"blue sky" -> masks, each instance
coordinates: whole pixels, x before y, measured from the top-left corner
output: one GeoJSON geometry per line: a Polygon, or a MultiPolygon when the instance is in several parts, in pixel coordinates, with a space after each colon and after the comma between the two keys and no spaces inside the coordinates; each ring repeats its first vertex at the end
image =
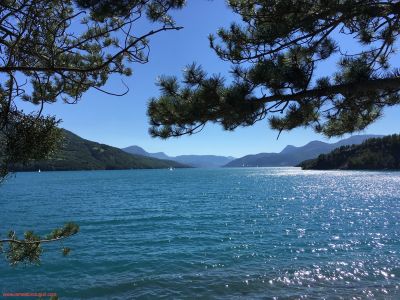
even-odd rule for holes
{"type": "MultiPolygon", "coordinates": [[[[158,89],[155,83],[157,76],[164,74],[180,76],[182,69],[188,64],[194,61],[200,64],[210,73],[219,73],[226,76],[230,68],[229,64],[218,59],[209,46],[207,37],[209,33],[215,33],[218,27],[229,25],[235,16],[225,5],[225,1],[219,0],[212,1],[204,0],[188,1],[188,5],[185,9],[174,14],[178,25],[183,25],[184,29],[178,32],[168,32],[159,34],[151,39],[150,63],[143,65],[132,65],[133,75],[123,80],[131,88],[128,95],[121,97],[110,96],[97,91],[88,91],[77,105],[58,103],[45,106],[45,112],[54,115],[63,120],[62,126],[87,139],[119,147],[138,145],[150,152],[163,151],[170,155],[189,154],[210,154],[239,156],[262,152],[279,152],[288,144],[300,146],[312,140],[328,140],[309,129],[298,129],[283,133],[277,141],[277,132],[268,128],[267,120],[262,121],[251,127],[240,128],[233,132],[223,131],[220,126],[209,123],[203,131],[195,135],[165,140],[151,138],[148,133],[148,120],[146,114],[146,106],[148,99],[159,94],[158,89]]],[[[366,134],[387,134],[400,132],[400,108],[396,107],[387,110],[383,118],[362,132],[366,134]]],[[[117,92],[125,89],[119,78],[113,78],[107,86],[108,90],[117,92]]],[[[333,66],[327,66],[328,70],[319,70],[330,73],[333,66]]],[[[338,139],[331,139],[332,143],[338,139]]]]}

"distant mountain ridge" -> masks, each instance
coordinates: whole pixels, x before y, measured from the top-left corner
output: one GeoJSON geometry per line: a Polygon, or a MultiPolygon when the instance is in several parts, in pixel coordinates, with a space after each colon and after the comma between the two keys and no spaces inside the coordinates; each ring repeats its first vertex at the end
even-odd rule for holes
{"type": "Polygon", "coordinates": [[[261,153],[242,157],[232,161],[225,165],[225,167],[268,167],[291,166],[295,166],[304,161],[315,158],[321,154],[325,154],[330,152],[336,148],[343,146],[355,144],[360,144],[370,138],[379,138],[383,135],[356,135],[339,141],[335,143],[328,143],[320,141],[313,141],[303,146],[299,147],[288,145],[279,153],[261,153]]]}
{"type": "Polygon", "coordinates": [[[150,153],[146,151],[142,148],[135,145],[120,149],[128,153],[137,155],[141,155],[154,158],[161,159],[171,160],[176,162],[194,167],[202,168],[213,167],[220,167],[225,165],[235,159],[234,157],[227,156],[207,155],[182,155],[174,157],[166,155],[164,152],[150,153]]]}
{"type": "Polygon", "coordinates": [[[133,155],[125,152],[118,148],[103,144],[98,143],[84,139],[69,131],[63,129],[63,133],[64,139],[60,150],[55,153],[49,160],[33,161],[25,165],[17,164],[10,167],[11,171],[35,171],[39,170],[46,171],[86,170],[103,170],[126,169],[139,169],[180,168],[188,166],[173,161],[161,160],[140,155],[133,155]]]}
{"type": "Polygon", "coordinates": [[[40,169],[44,171],[49,170],[101,170],[124,169],[160,168],[209,167],[242,167],[293,166],[299,165],[301,162],[316,158],[321,154],[326,154],[337,148],[344,146],[361,144],[366,140],[372,138],[380,138],[384,136],[380,135],[357,135],[332,144],[319,141],[313,141],[303,146],[299,147],[291,145],[286,146],[280,153],[261,153],[253,155],[248,155],[238,159],[230,156],[204,155],[182,155],[174,157],[166,155],[164,152],[150,153],[138,146],[132,146],[121,149],[107,145],[98,143],[84,139],[67,130],[63,129],[64,140],[61,149],[49,159],[40,161],[32,161],[25,165],[17,164],[10,166],[10,171],[36,171],[40,169]]]}

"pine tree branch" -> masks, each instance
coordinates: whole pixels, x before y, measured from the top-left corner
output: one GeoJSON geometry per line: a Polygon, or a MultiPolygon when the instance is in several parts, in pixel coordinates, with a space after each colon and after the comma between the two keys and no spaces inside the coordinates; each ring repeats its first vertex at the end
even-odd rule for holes
{"type": "Polygon", "coordinates": [[[178,30],[176,31],[183,29],[183,27],[163,27],[156,30],[153,30],[142,36],[138,38],[133,42],[128,45],[108,59],[103,63],[97,66],[88,68],[78,68],[62,66],[43,67],[23,66],[6,66],[0,67],[0,72],[7,73],[16,71],[29,72],[68,72],[87,73],[99,71],[106,67],[110,64],[117,58],[123,54],[127,52],[138,43],[144,40],[148,37],[156,34],[163,31],[178,30]]]}
{"type": "Polygon", "coordinates": [[[12,239],[2,239],[1,238],[0,243],[6,243],[11,242],[9,243],[24,244],[36,244],[53,242],[65,239],[66,238],[70,237],[76,234],[77,233],[72,233],[72,234],[65,236],[49,239],[45,239],[33,241],[28,241],[12,239]]]}
{"type": "Polygon", "coordinates": [[[362,92],[374,91],[381,90],[391,90],[396,91],[400,90],[400,77],[389,78],[375,79],[362,81],[351,83],[342,84],[302,91],[297,93],[280,95],[273,95],[260,98],[251,101],[265,103],[279,101],[293,101],[302,100],[306,98],[317,98],[331,95],[352,93],[355,94],[362,92]]]}

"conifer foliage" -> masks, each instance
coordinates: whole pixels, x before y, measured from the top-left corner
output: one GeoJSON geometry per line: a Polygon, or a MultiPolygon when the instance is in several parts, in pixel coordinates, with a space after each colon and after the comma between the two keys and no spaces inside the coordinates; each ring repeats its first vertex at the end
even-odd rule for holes
{"type": "Polygon", "coordinates": [[[229,84],[220,76],[207,74],[200,66],[193,64],[186,67],[181,82],[176,76],[162,76],[158,82],[162,95],[149,101],[148,112],[150,123],[150,132],[153,136],[165,138],[198,132],[208,122],[221,124],[225,130],[233,130],[239,126],[250,126],[261,119],[268,118],[270,126],[280,132],[300,127],[309,127],[329,137],[362,130],[381,116],[384,108],[399,104],[400,72],[390,61],[394,57],[400,26],[400,3],[396,0],[381,1],[373,0],[228,0],[231,9],[241,17],[241,22],[232,24],[229,28],[220,28],[216,35],[209,36],[210,45],[219,58],[232,63],[232,80],[229,84]],[[336,62],[336,70],[329,72],[332,66],[336,62]]]}
{"type": "MultiPolygon", "coordinates": [[[[130,76],[132,71],[128,64],[148,62],[150,47],[149,38],[161,32],[182,29],[174,23],[170,14],[171,10],[180,9],[186,3],[182,0],[1,0],[0,8],[0,182],[6,177],[10,165],[43,159],[54,153],[62,141],[62,131],[57,128],[59,121],[54,116],[42,116],[43,106],[59,101],[72,104],[77,103],[86,91],[93,89],[113,95],[124,95],[128,88],[120,93],[105,90],[104,87],[111,75],[130,76]],[[137,23],[144,18],[148,20],[152,27],[146,31],[137,28],[137,23]],[[35,110],[31,113],[26,113],[19,107],[22,101],[30,103],[35,110]]],[[[44,237],[35,234],[31,231],[25,233],[24,238],[18,238],[15,232],[11,231],[6,238],[0,237],[0,252],[4,252],[12,266],[21,262],[38,264],[43,243],[58,241],[77,233],[80,228],[75,224],[69,223],[44,237]]],[[[69,254],[69,248],[63,248],[63,254],[69,254]]],[[[6,224],[0,224],[3,231],[6,224]]]]}
{"type": "Polygon", "coordinates": [[[86,91],[93,89],[111,94],[122,95],[129,90],[122,82],[122,90],[118,92],[104,90],[104,85],[112,75],[130,76],[132,71],[128,64],[138,63],[143,64],[148,61],[150,48],[149,38],[164,31],[179,30],[170,15],[171,10],[178,9],[184,5],[184,0],[124,0],[120,1],[106,0],[0,0],[0,145],[0,179],[6,176],[8,164],[24,162],[33,159],[42,159],[53,153],[59,143],[61,135],[57,128],[58,120],[54,117],[42,117],[43,106],[59,101],[70,103],[77,103],[86,91]],[[146,17],[153,26],[147,31],[137,28],[137,22],[146,17]],[[17,106],[23,101],[33,104],[34,112],[28,114],[17,106]]]}

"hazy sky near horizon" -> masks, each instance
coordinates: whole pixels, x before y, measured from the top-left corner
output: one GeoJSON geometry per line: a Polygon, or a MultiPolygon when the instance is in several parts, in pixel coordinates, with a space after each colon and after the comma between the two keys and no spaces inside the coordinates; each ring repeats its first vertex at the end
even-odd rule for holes
{"type": "MultiPolygon", "coordinates": [[[[269,129],[267,120],[262,121],[251,127],[239,128],[233,132],[224,131],[219,125],[208,124],[203,131],[195,135],[165,140],[151,138],[148,133],[148,119],[146,113],[146,108],[149,98],[160,95],[155,83],[157,76],[164,74],[180,76],[183,68],[194,61],[201,65],[210,73],[219,73],[227,76],[231,65],[221,61],[209,47],[207,36],[211,33],[215,33],[218,28],[228,25],[237,17],[227,8],[223,0],[197,0],[188,2],[188,6],[181,11],[174,13],[178,25],[185,27],[179,31],[161,33],[151,39],[150,63],[143,65],[132,64],[133,76],[123,79],[130,89],[129,93],[122,97],[116,97],[92,90],[85,94],[80,102],[75,105],[62,104],[61,102],[45,106],[45,112],[54,115],[63,120],[61,126],[87,139],[118,147],[124,147],[132,145],[138,145],[150,152],[163,151],[169,155],[192,154],[208,154],[240,156],[262,152],[278,152],[289,144],[297,146],[303,145],[312,140],[329,141],[322,136],[315,133],[310,129],[297,129],[290,132],[284,132],[277,141],[277,132],[269,129]]],[[[386,110],[384,117],[361,133],[363,134],[388,134],[400,132],[400,107],[394,107],[386,110]]],[[[111,79],[106,88],[111,91],[118,92],[124,90],[121,79],[116,77],[111,79]]],[[[331,139],[332,143],[338,139],[331,139]]]]}

